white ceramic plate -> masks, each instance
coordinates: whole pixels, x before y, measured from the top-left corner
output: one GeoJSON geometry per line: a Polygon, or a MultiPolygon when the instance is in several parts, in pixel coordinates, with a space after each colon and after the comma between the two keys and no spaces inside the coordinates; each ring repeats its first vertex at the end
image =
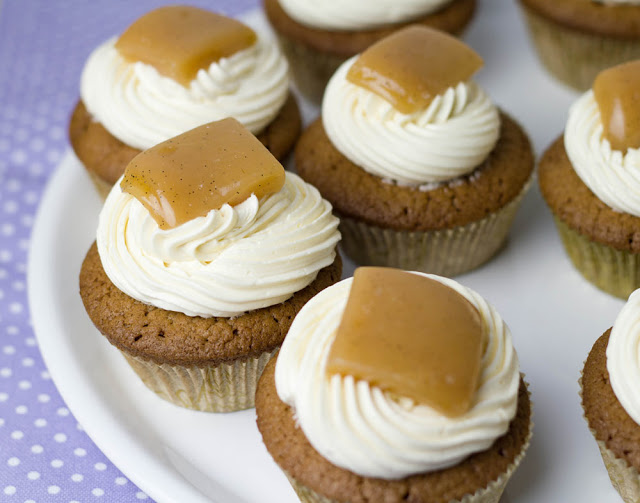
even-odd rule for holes
{"type": "MultiPolygon", "coordinates": [[[[77,281],[81,260],[93,240],[100,203],[77,160],[69,153],[55,173],[44,196],[34,228],[29,266],[29,293],[35,331],[48,368],[65,401],[98,447],[138,486],[159,502],[294,502],[297,498],[261,443],[253,410],[221,415],[195,412],[175,407],[148,391],[113,347],[95,330],[85,313],[78,294],[77,281]]],[[[509,485],[502,501],[525,503],[569,502],[596,503],[619,502],[583,418],[579,400],[577,380],[591,345],[613,322],[623,302],[595,289],[574,270],[562,250],[551,219],[535,187],[526,198],[516,219],[509,243],[497,258],[479,270],[457,278],[493,302],[511,327],[522,366],[533,393],[535,430],[531,448],[509,485]]],[[[513,2],[483,0],[466,40],[485,57],[485,68],[477,78],[500,105],[525,125],[539,153],[564,127],[567,108],[577,95],[548,78],[529,47],[521,19],[513,2]]],[[[346,272],[351,275],[352,267],[347,263],[346,272]]]]}

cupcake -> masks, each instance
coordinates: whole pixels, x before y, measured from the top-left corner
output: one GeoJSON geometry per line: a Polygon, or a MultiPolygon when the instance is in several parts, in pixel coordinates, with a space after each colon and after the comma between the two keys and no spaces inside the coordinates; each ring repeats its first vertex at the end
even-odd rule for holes
{"type": "Polygon", "coordinates": [[[636,91],[640,83],[640,60],[613,67],[599,74],[592,89],[583,94],[570,108],[565,132],[549,147],[540,160],[539,181],[541,192],[551,211],[566,251],[577,270],[589,281],[610,294],[624,298],[640,286],[640,102],[636,91]]]}
{"type": "Polygon", "coordinates": [[[638,384],[640,369],[638,358],[638,344],[640,340],[640,334],[638,322],[640,318],[640,289],[632,294],[618,315],[612,328],[606,331],[594,344],[585,363],[581,379],[582,406],[590,430],[596,440],[613,485],[626,503],[637,503],[640,499],[640,391],[638,384]]]}
{"type": "Polygon", "coordinates": [[[564,83],[580,91],[589,89],[594,79],[599,72],[609,67],[640,57],[640,1],[636,0],[519,0],[528,25],[530,34],[541,62],[552,75],[564,83]]]}
{"type": "Polygon", "coordinates": [[[205,411],[224,412],[253,407],[256,381],[269,358],[278,349],[299,309],[314,295],[341,278],[341,261],[335,249],[340,237],[330,204],[321,198],[317,190],[284,169],[268,150],[235,119],[230,118],[199,127],[142,152],[129,164],[121,181],[113,187],[100,214],[96,240],[83,262],[80,275],[80,292],[86,311],[98,330],[121,352],[147,387],[175,405],[205,411]]]}
{"type": "Polygon", "coordinates": [[[532,428],[529,395],[521,376],[509,329],[492,306],[473,291],[447,278],[387,268],[367,267],[357,269],[354,277],[333,285],[314,297],[299,313],[276,359],[268,364],[258,384],[256,396],[257,423],[267,450],[291,482],[301,501],[326,503],[427,501],[431,503],[497,503],[511,474],[516,469],[528,446],[532,428]]]}
{"type": "Polygon", "coordinates": [[[322,105],[322,115],[303,132],[295,150],[296,169],[303,179],[316,186],[340,216],[344,252],[361,265],[390,266],[451,276],[475,268],[493,256],[503,244],[518,206],[529,184],[533,167],[533,153],[527,136],[518,124],[495,106],[485,92],[470,77],[482,66],[482,60],[471,48],[445,33],[420,26],[413,26],[395,33],[343,64],[329,82],[322,105]]]}
{"type": "Polygon", "coordinates": [[[320,103],[323,92],[330,77],[345,60],[363,51],[372,44],[411,23],[418,23],[455,34],[460,34],[472,18],[475,8],[476,0],[416,0],[397,2],[390,0],[371,2],[365,0],[331,1],[314,2],[307,0],[264,0],[263,4],[266,15],[280,41],[281,45],[291,64],[293,76],[297,87],[305,97],[316,103],[320,103]]]}
{"type": "Polygon", "coordinates": [[[194,7],[170,6],[154,10],[137,20],[121,36],[109,39],[93,51],[86,62],[81,78],[81,98],[72,115],[69,130],[72,147],[92,178],[101,194],[105,196],[131,160],[142,151],[205,123],[233,116],[255,135],[280,161],[286,156],[299,136],[301,122],[297,104],[289,90],[288,65],[275,40],[264,34],[255,32],[238,21],[194,7]]]}

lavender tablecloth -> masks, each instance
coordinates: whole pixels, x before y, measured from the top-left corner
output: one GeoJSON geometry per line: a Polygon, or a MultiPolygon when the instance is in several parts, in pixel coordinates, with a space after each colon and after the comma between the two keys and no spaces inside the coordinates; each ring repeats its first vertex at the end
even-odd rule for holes
{"type": "MultiPolygon", "coordinates": [[[[111,0],[94,1],[0,0],[0,502],[85,502],[90,501],[129,502],[150,499],[113,466],[91,441],[66,407],[48,373],[39,351],[31,324],[26,288],[26,266],[32,225],[45,185],[69,145],[66,132],[69,113],[78,98],[78,83],[83,64],[91,49],[108,37],[119,32],[141,14],[161,4],[176,2],[111,0]]],[[[257,0],[190,0],[189,4],[198,5],[229,14],[237,14],[257,5],[257,0]]]]}

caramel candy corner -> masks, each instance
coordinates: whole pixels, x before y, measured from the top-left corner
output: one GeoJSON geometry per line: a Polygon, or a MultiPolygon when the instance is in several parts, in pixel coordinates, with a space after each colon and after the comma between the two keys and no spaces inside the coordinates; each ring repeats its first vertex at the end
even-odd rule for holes
{"type": "Polygon", "coordinates": [[[376,267],[361,267],[356,270],[347,304],[328,357],[327,373],[353,376],[357,380],[365,380],[387,392],[413,399],[417,403],[428,405],[443,414],[452,417],[466,413],[473,405],[478,385],[486,339],[484,324],[478,311],[466,298],[451,288],[433,279],[417,274],[395,269],[376,267]]]}
{"type": "Polygon", "coordinates": [[[419,25],[411,25],[385,38],[371,46],[360,55],[348,71],[347,79],[354,84],[365,88],[385,99],[402,113],[408,114],[426,108],[435,96],[443,92],[448,88],[467,80],[483,66],[483,60],[474,50],[453,36],[438,30],[419,25]]]}
{"type": "Polygon", "coordinates": [[[605,70],[598,74],[593,85],[594,96],[600,112],[604,137],[608,139],[613,149],[625,152],[630,148],[640,148],[640,60],[634,60],[605,70]]]}
{"type": "Polygon", "coordinates": [[[254,194],[259,198],[278,192],[283,187],[285,180],[284,168],[260,141],[234,118],[227,119],[203,125],[159,144],[137,155],[128,165],[120,185],[123,191],[135,197],[146,207],[161,229],[169,229],[206,214],[227,204],[235,206],[254,194]]]}
{"type": "Polygon", "coordinates": [[[255,32],[245,25],[236,20],[199,8],[188,6],[166,6],[151,11],[134,22],[119,38],[116,43],[116,48],[123,57],[132,61],[140,61],[154,66],[160,74],[170,78],[185,86],[193,80],[200,69],[207,68],[212,63],[253,45],[257,38],[255,32]]]}

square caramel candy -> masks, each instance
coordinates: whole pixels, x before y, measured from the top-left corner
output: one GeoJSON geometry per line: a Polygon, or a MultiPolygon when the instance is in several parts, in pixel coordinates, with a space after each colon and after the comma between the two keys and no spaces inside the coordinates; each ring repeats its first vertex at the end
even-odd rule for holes
{"type": "Polygon", "coordinates": [[[603,71],[597,75],[593,85],[594,96],[598,106],[603,127],[604,137],[608,139],[613,149],[625,152],[630,148],[640,148],[640,59],[615,66],[603,71]]]}
{"type": "Polygon", "coordinates": [[[456,38],[441,31],[417,25],[412,25],[393,34],[372,45],[360,55],[348,71],[347,80],[376,94],[386,100],[402,113],[409,114],[427,107],[433,98],[447,89],[469,79],[483,64],[482,58],[471,48],[456,38]]]}
{"type": "Polygon", "coordinates": [[[284,186],[285,170],[279,162],[259,140],[235,119],[228,118],[223,120],[203,125],[159,144],[137,155],[128,165],[120,185],[123,191],[133,195],[146,207],[161,229],[170,229],[198,217],[206,215],[212,210],[221,208],[224,204],[237,205],[253,194],[260,198],[277,192],[284,186]]]}
{"type": "Polygon", "coordinates": [[[170,78],[185,86],[193,80],[200,69],[209,67],[211,63],[234,54],[253,45],[257,38],[254,31],[238,21],[206,10],[188,6],[168,6],[151,11],[134,22],[118,39],[115,46],[122,56],[129,60],[143,62],[153,66],[160,74],[170,78]]]}
{"type": "Polygon", "coordinates": [[[418,403],[427,405],[447,416],[459,416],[468,411],[473,404],[478,385],[485,342],[484,325],[478,310],[463,296],[451,288],[431,278],[391,268],[361,267],[356,270],[345,310],[328,357],[327,370],[329,374],[349,375],[398,396],[409,397],[418,403]]]}

